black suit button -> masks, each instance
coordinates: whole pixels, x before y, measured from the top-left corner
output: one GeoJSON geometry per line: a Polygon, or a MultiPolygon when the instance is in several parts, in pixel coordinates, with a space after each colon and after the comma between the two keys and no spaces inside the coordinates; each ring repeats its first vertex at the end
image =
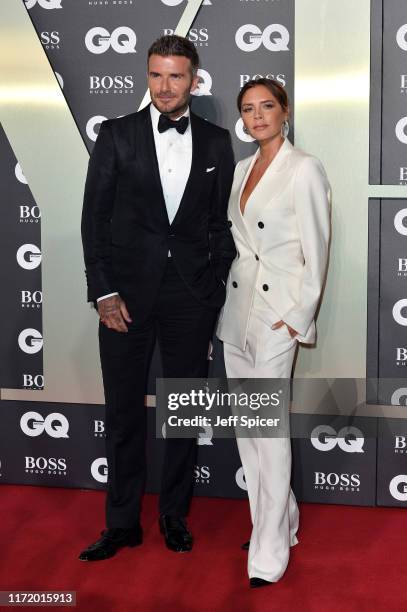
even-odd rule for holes
{"type": "Polygon", "coordinates": [[[238,283],[235,281],[233,281],[232,284],[233,287],[236,288],[238,287],[238,283]]]}
{"type": "Polygon", "coordinates": [[[267,284],[263,284],[263,285],[262,287],[264,291],[268,291],[269,287],[267,284]]]}
{"type": "Polygon", "coordinates": [[[258,222],[258,227],[261,229],[265,228],[264,227],[264,223],[261,221],[258,222]]]}
{"type": "Polygon", "coordinates": [[[232,221],[230,220],[228,220],[228,226],[231,227],[232,227],[232,221]]]}
{"type": "Polygon", "coordinates": [[[256,261],[259,261],[259,257],[256,253],[255,257],[256,261]]]}

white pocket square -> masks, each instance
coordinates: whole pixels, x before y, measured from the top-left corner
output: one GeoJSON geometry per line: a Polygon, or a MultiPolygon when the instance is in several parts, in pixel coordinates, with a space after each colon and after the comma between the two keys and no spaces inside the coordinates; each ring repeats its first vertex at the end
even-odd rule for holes
{"type": "Polygon", "coordinates": [[[216,167],[211,167],[206,169],[206,173],[212,172],[215,168],[216,167]]]}

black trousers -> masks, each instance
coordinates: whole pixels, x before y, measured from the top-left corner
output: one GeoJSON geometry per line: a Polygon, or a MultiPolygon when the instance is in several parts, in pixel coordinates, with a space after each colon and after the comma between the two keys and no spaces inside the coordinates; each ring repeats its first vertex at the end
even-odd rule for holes
{"type": "MultiPolygon", "coordinates": [[[[106,524],[108,528],[119,527],[132,528],[138,523],[146,471],[146,417],[145,396],[147,377],[156,337],[159,343],[164,378],[198,378],[207,376],[209,343],[212,336],[217,310],[201,305],[194,297],[184,282],[179,276],[170,257],[167,268],[153,311],[146,322],[137,325],[137,304],[126,303],[132,320],[127,333],[122,333],[111,330],[100,324],[99,329],[100,352],[106,403],[106,420],[105,424],[108,473],[106,508],[106,524]]],[[[197,449],[196,439],[166,439],[159,504],[159,514],[181,517],[187,515],[192,493],[193,475],[197,449]]]]}

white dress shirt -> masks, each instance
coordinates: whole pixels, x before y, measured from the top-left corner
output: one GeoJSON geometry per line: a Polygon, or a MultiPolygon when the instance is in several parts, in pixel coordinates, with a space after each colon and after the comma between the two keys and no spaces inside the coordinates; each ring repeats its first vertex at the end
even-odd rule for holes
{"type": "MultiPolygon", "coordinates": [[[[158,132],[158,125],[160,114],[159,110],[152,104],[150,104],[150,112],[157,158],[162,188],[170,225],[174,219],[177,212],[187,183],[191,168],[192,160],[192,135],[190,121],[184,134],[180,134],[176,129],[171,128],[162,133],[158,132]]],[[[97,301],[119,294],[116,292],[99,297],[97,301]]],[[[177,120],[184,116],[189,117],[190,112],[188,107],[186,110],[177,120]]],[[[167,255],[171,256],[170,251],[167,255]]]]}

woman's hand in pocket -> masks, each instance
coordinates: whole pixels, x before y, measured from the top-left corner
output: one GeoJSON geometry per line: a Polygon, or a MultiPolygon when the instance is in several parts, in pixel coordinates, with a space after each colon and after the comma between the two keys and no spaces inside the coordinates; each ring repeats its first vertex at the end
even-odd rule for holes
{"type": "Polygon", "coordinates": [[[286,326],[291,337],[294,338],[298,333],[298,332],[287,324],[282,320],[280,320],[272,325],[272,329],[275,330],[280,328],[285,325],[287,325],[286,326]]]}

